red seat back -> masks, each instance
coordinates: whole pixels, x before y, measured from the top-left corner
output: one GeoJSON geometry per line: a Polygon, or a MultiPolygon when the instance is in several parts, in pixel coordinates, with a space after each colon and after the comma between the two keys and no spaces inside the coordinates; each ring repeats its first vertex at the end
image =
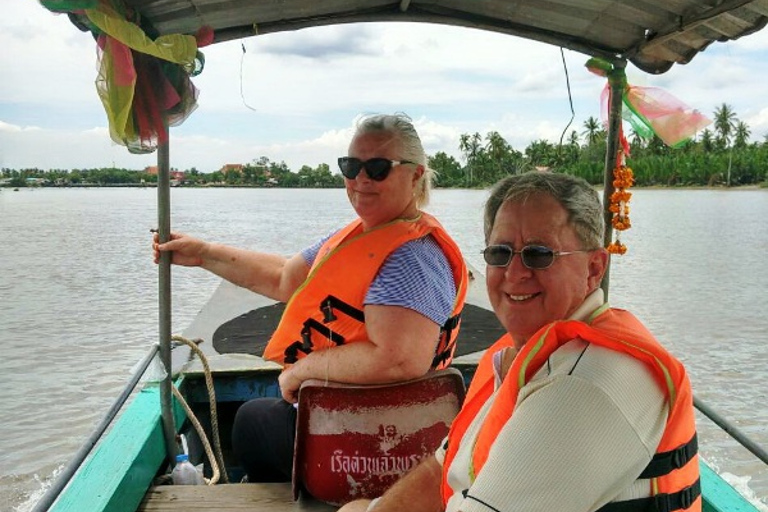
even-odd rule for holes
{"type": "Polygon", "coordinates": [[[447,368],[408,382],[374,386],[349,385],[312,380],[305,382],[300,388],[293,473],[293,496],[297,499],[301,488],[317,499],[337,506],[359,498],[373,498],[379,496],[399,478],[436,449],[444,438],[463,401],[465,390],[462,374],[454,368],[447,368]]]}

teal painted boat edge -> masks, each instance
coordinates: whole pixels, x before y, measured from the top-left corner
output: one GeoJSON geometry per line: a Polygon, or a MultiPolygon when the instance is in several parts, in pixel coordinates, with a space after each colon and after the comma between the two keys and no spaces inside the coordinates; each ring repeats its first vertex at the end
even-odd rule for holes
{"type": "Polygon", "coordinates": [[[759,512],[756,506],[751,503],[727,482],[704,461],[700,459],[700,476],[703,499],[702,506],[702,512],[759,512]]]}
{"type": "MultiPolygon", "coordinates": [[[[48,512],[135,512],[166,456],[165,443],[161,422],[160,405],[160,390],[158,384],[147,384],[135,397],[106,436],[98,445],[48,512]]],[[[178,402],[174,400],[174,415],[177,428],[187,417],[178,402]]]]}
{"type": "MultiPolygon", "coordinates": [[[[79,470],[51,508],[49,512],[135,512],[165,458],[165,444],[160,417],[160,391],[157,384],[148,384],[136,395],[112,428],[79,470]]],[[[701,459],[700,466],[703,501],[702,512],[760,512],[757,508],[737,491],[701,459]]],[[[174,414],[177,427],[182,424],[187,415],[174,399],[174,414]]]]}

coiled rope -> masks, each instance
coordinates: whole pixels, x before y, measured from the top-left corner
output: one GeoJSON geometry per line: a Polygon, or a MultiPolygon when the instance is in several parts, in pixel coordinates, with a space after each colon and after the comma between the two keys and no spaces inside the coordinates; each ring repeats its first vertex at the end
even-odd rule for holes
{"type": "Polygon", "coordinates": [[[215,485],[221,477],[224,483],[229,483],[224,463],[220,441],[214,384],[207,358],[194,341],[190,340],[179,335],[172,335],[171,340],[186,344],[199,358],[204,370],[205,381],[208,394],[211,419],[211,428],[215,451],[214,455],[204,429],[183,397],[176,387],[172,385],[172,391],[189,418],[200,438],[207,456],[211,464],[212,472],[212,479],[204,479],[207,485],[215,485]]]}

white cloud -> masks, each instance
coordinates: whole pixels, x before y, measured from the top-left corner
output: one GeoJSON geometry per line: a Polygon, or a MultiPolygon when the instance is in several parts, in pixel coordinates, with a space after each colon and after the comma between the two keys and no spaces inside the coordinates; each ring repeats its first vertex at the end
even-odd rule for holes
{"type": "Polygon", "coordinates": [[[3,78],[0,82],[0,97],[3,103],[12,102],[25,104],[78,103],[89,100],[95,90],[93,85],[96,74],[96,53],[94,41],[90,35],[81,33],[71,24],[66,16],[49,13],[35,1],[12,0],[14,16],[5,16],[0,23],[0,47],[4,48],[0,56],[0,66],[3,78]]]}
{"type": "Polygon", "coordinates": [[[18,132],[22,130],[23,128],[19,126],[15,125],[14,125],[0,121],[0,132],[18,132]]]}
{"type": "Polygon", "coordinates": [[[0,132],[0,167],[53,169],[92,168],[115,166],[139,170],[152,163],[155,157],[130,155],[123,147],[112,143],[106,128],[95,128],[79,131],[55,130],[36,128],[31,129],[25,128],[7,131],[3,122],[3,128],[0,132]]]}
{"type": "Polygon", "coordinates": [[[750,127],[752,134],[752,139],[755,140],[765,141],[764,137],[768,136],[768,107],[765,107],[750,116],[745,118],[744,120],[750,127]]]}

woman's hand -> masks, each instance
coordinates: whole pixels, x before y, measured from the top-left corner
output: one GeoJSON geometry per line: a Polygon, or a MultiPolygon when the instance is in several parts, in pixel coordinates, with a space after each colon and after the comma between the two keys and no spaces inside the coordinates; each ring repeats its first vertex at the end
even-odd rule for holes
{"type": "Polygon", "coordinates": [[[183,266],[201,266],[203,263],[203,258],[208,248],[208,243],[202,240],[191,237],[182,233],[178,233],[172,232],[169,241],[162,244],[159,243],[159,234],[155,233],[153,239],[153,254],[155,264],[159,262],[161,252],[172,252],[171,263],[183,266]]]}
{"type": "Polygon", "coordinates": [[[286,366],[279,376],[278,381],[281,394],[284,400],[295,405],[298,401],[299,390],[303,382],[311,378],[324,378],[316,373],[319,371],[324,372],[326,385],[329,379],[329,373],[331,370],[331,362],[334,354],[339,355],[339,347],[335,348],[316,351],[298,360],[296,363],[286,366]]]}
{"type": "Polygon", "coordinates": [[[298,392],[302,382],[302,380],[296,377],[295,365],[293,365],[285,368],[278,377],[279,386],[283,399],[288,402],[294,404],[298,402],[298,392]]]}

